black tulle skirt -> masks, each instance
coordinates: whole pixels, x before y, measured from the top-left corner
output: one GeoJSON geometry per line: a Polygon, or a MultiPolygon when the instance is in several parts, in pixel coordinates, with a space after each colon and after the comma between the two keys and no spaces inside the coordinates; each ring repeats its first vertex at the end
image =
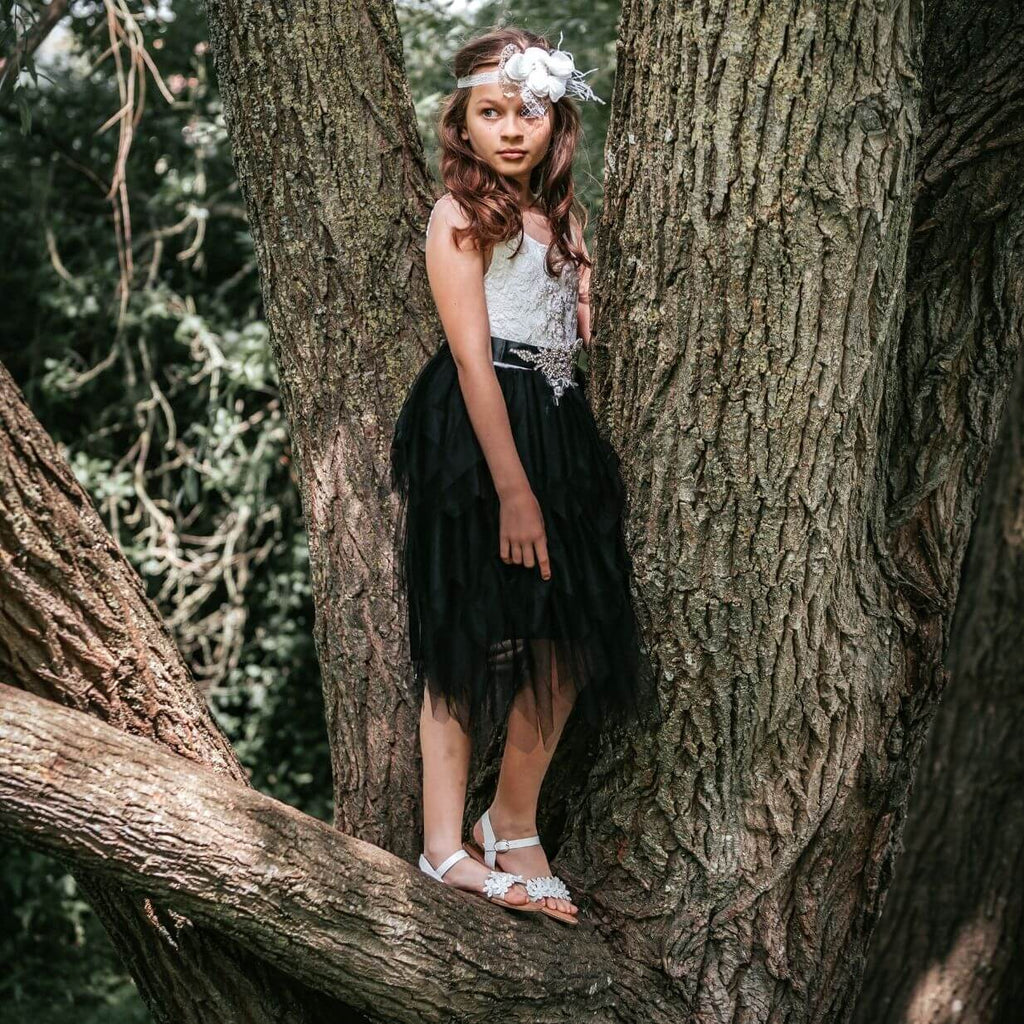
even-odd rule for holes
{"type": "Polygon", "coordinates": [[[519,693],[526,712],[535,715],[544,739],[551,735],[554,697],[575,700],[573,719],[593,729],[621,726],[655,708],[651,659],[639,636],[630,590],[632,565],[622,533],[626,496],[616,451],[599,432],[586,393],[586,373],[577,366],[572,369],[574,384],[557,396],[541,370],[495,367],[523,468],[542,511],[552,577],[544,581],[538,568],[504,563],[499,554],[499,501],[483,452],[470,421],[450,348],[446,340],[418,373],[397,419],[391,446],[391,488],[399,495],[394,585],[406,591],[413,699],[419,707],[426,687],[434,705],[455,716],[476,743],[490,741],[519,693]]]}

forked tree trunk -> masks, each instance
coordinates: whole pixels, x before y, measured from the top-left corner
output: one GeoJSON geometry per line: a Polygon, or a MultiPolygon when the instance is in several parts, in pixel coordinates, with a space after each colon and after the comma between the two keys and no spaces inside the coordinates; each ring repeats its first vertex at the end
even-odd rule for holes
{"type": "MultiPolygon", "coordinates": [[[[625,4],[609,143],[606,205],[598,237],[593,401],[621,453],[632,500],[628,524],[643,624],[659,659],[663,721],[603,743],[569,807],[556,869],[579,889],[587,923],[546,952],[547,919],[513,916],[426,881],[383,855],[358,863],[358,849],[339,836],[340,889],[333,915],[301,940],[322,951],[337,927],[391,942],[389,1001],[367,1002],[379,978],[326,962],[321,987],[382,1020],[841,1021],[851,1012],[869,937],[888,884],[919,749],[945,677],[941,666],[969,524],[1018,346],[1013,261],[1004,290],[972,304],[968,279],[948,305],[952,324],[902,318],[919,128],[921,5],[895,2],[879,5],[802,3],[788,6],[625,4]],[[450,980],[450,1000],[414,998],[422,972],[450,980]],[[394,888],[394,903],[372,899],[347,874],[394,888]],[[572,971],[585,961],[598,966],[590,981],[572,971]],[[465,954],[479,945],[484,958],[467,971],[465,954]]],[[[210,0],[212,36],[300,468],[337,785],[339,827],[407,856],[416,849],[415,710],[400,698],[401,608],[391,601],[386,442],[405,387],[438,338],[422,268],[420,231],[428,197],[391,6],[210,0]]],[[[157,890],[312,985],[318,974],[214,883],[220,864],[174,874],[174,846],[151,821],[157,890]]],[[[34,808],[39,842],[95,867],[96,855],[70,801],[48,818],[46,769],[27,755],[0,794],[0,806],[34,808]]],[[[320,854],[322,838],[294,827],[250,879],[253,897],[280,908],[283,929],[317,903],[315,881],[290,872],[295,848],[320,854]]],[[[224,816],[225,841],[237,844],[283,815],[249,799],[224,816]]],[[[42,742],[19,732],[14,713],[5,719],[14,750],[58,742],[66,723],[38,723],[42,742]]],[[[108,872],[145,882],[145,858],[112,843],[108,872]]],[[[962,232],[938,204],[922,222],[935,230],[962,232]]],[[[987,209],[1012,212],[1018,190],[1004,186],[987,209]]],[[[102,786],[87,774],[80,781],[91,802],[104,800],[102,786]]],[[[991,257],[1012,253],[1018,238],[1007,229],[991,257]]],[[[217,791],[202,786],[204,808],[217,805],[217,791]]]]}
{"type": "Polygon", "coordinates": [[[944,609],[959,558],[946,561],[944,551],[961,548],[971,522],[970,505],[958,506],[949,491],[959,475],[970,480],[975,492],[987,464],[983,453],[997,412],[998,378],[1013,382],[962,574],[946,664],[952,679],[937,709],[910,798],[906,828],[892,887],[875,933],[855,1018],[864,1024],[1017,1024],[1024,1009],[1021,876],[1024,823],[1020,789],[1024,708],[1019,640],[1024,612],[1024,556],[1021,545],[1024,516],[1024,366],[1011,364],[1024,316],[1024,208],[1020,187],[1020,126],[1024,119],[1024,11],[1011,3],[965,15],[961,4],[934,4],[925,38],[925,97],[913,239],[907,277],[908,311],[904,321],[903,367],[892,383],[907,395],[904,439],[891,458],[890,519],[899,526],[897,550],[922,552],[907,564],[907,578],[920,606],[944,609]],[[969,431],[964,438],[947,428],[949,412],[960,408],[969,431]],[[971,387],[964,379],[966,369],[980,386],[971,387]]]}

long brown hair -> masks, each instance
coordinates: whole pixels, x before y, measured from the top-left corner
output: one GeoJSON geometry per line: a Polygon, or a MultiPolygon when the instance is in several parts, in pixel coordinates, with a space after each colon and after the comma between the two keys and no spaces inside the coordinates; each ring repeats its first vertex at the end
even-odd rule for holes
{"type": "MultiPolygon", "coordinates": [[[[505,177],[480,158],[459,134],[465,123],[471,88],[458,88],[444,101],[437,129],[441,145],[440,170],[445,187],[465,211],[470,223],[466,227],[453,229],[453,236],[458,246],[466,236],[473,238],[482,250],[525,233],[517,195],[505,177]]],[[[550,224],[553,237],[546,261],[548,271],[554,275],[567,258],[578,267],[592,267],[592,263],[571,235],[570,212],[575,213],[582,230],[587,224],[585,207],[575,199],[572,163],[581,129],[579,111],[569,97],[565,96],[551,104],[552,131],[547,155],[531,172],[529,187],[550,224]],[[557,266],[551,259],[556,252],[562,255],[557,266]]],[[[553,49],[549,41],[543,36],[515,27],[502,27],[473,38],[459,49],[453,60],[455,77],[467,76],[483,65],[496,64],[505,45],[515,43],[521,50],[531,46],[553,49]]]]}

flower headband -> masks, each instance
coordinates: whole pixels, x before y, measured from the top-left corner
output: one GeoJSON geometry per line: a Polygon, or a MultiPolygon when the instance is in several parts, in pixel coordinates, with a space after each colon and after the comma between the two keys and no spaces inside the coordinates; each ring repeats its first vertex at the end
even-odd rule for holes
{"type": "MultiPolygon", "coordinates": [[[[523,51],[514,43],[509,43],[502,49],[498,69],[459,77],[455,83],[460,89],[480,84],[499,83],[504,97],[510,98],[519,93],[524,105],[523,116],[529,118],[543,117],[547,112],[549,103],[556,102],[566,94],[584,100],[595,100],[604,103],[583,79],[598,68],[585,72],[576,71],[572,54],[557,48],[550,50],[532,46],[523,51]]],[[[560,33],[559,47],[563,38],[560,33]]]]}

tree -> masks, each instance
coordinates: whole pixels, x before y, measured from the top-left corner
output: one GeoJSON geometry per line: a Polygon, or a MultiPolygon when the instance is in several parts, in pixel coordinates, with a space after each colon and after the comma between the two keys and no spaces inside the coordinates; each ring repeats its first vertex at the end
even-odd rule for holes
{"type": "MultiPolygon", "coordinates": [[[[942,665],[969,526],[1019,344],[998,295],[957,303],[964,357],[948,360],[945,324],[907,317],[908,242],[919,191],[918,139],[937,137],[921,106],[922,51],[925,27],[919,5],[680,10],[641,2],[623,5],[603,212],[597,236],[597,336],[591,390],[604,426],[623,454],[640,613],[658,662],[663,721],[601,743],[566,746],[543,816],[557,871],[579,892],[592,927],[556,932],[425,880],[408,861],[419,843],[415,719],[400,673],[403,610],[388,589],[392,512],[383,461],[391,424],[418,363],[439,339],[420,256],[429,192],[391,4],[339,5],[313,0],[299,9],[209,0],[214,46],[300,478],[313,570],[316,628],[335,769],[337,835],[275,803],[81,719],[5,690],[0,825],[122,884],[137,884],[288,975],[381,1021],[462,1019],[841,1020],[851,1013],[871,932],[888,886],[919,751],[946,675],[942,665]],[[97,844],[89,819],[103,810],[137,831],[97,844]],[[119,795],[110,780],[115,765],[127,782],[119,795]]],[[[952,4],[928,22],[937,55],[957,51],[952,4]]],[[[148,687],[147,676],[123,660],[83,674],[148,687]]],[[[1005,225],[1017,224],[1017,192],[1007,183],[987,208],[1005,225]]],[[[26,521],[13,504],[3,517],[5,570],[26,521]]],[[[1005,38],[1019,14],[994,6],[987,39],[1005,38]]],[[[52,559],[34,558],[28,576],[63,583],[52,559]]],[[[918,223],[960,232],[940,202],[918,223]]],[[[482,752],[475,799],[493,767],[494,751],[482,752]]],[[[34,660],[22,659],[20,685],[32,690],[34,660]]],[[[41,461],[38,480],[59,471],[41,461]]]]}
{"type": "Polygon", "coordinates": [[[1019,782],[1022,747],[1019,739],[1021,580],[1021,452],[1024,369],[1018,361],[1024,294],[1020,241],[1024,228],[1017,187],[1020,153],[1011,136],[1023,110],[1009,82],[1019,80],[1023,19],[1009,4],[987,9],[965,22],[955,4],[935,9],[925,39],[925,97],[901,345],[906,369],[896,381],[914,401],[905,403],[916,438],[894,468],[890,518],[895,523],[914,605],[932,610],[951,680],[934,712],[909,803],[909,813],[892,884],[872,944],[855,1019],[874,1024],[902,1021],[1010,1022],[1019,1019],[1022,1004],[1019,936],[1021,927],[1019,782]],[[1010,386],[991,462],[983,453],[999,415],[998,398],[1010,386]],[[956,496],[955,483],[966,479],[978,511],[956,496]],[[920,535],[921,521],[933,527],[920,535]]]}
{"type": "MultiPolygon", "coordinates": [[[[249,784],[243,768],[210,716],[207,706],[139,577],[123,556],[68,466],[23,401],[5,368],[0,367],[0,660],[3,708],[24,720],[42,723],[51,703],[75,711],[60,742],[34,752],[44,756],[39,803],[52,805],[53,770],[94,721],[158,744],[242,787],[249,784]],[[18,693],[8,683],[33,694],[35,706],[16,704],[18,693]]],[[[338,1016],[338,1003],[273,968],[221,932],[198,927],[185,915],[152,899],[146,888],[126,890],[102,859],[90,871],[88,862],[71,856],[79,886],[95,910],[157,1020],[183,1022],[223,1020],[228,1006],[241,1019],[256,1021],[318,1021],[338,1016]]],[[[6,726],[0,726],[5,752],[11,745],[11,763],[4,758],[4,798],[0,798],[0,828],[7,834],[60,855],[71,833],[58,821],[51,836],[33,826],[29,812],[15,801],[15,758],[33,753],[6,726]]],[[[79,768],[93,772],[99,751],[84,751],[79,768]]],[[[123,766],[111,761],[105,776],[116,787],[123,766]]],[[[79,822],[87,830],[98,821],[82,803],[79,822]]],[[[87,849],[96,851],[94,839],[85,838],[87,849]]],[[[77,788],[65,794],[77,801],[77,788]]]]}
{"type": "Polygon", "coordinates": [[[1009,1024],[1019,1019],[1024,1000],[1020,937],[1024,910],[1020,888],[1024,817],[1021,813],[1021,655],[1018,641],[1023,603],[1021,533],[1024,511],[1024,462],[1021,457],[1024,434],[1024,365],[1020,366],[1007,404],[996,449],[987,474],[978,520],[971,534],[947,661],[951,679],[931,726],[910,800],[906,830],[893,881],[872,943],[855,1019],[867,1024],[923,1020],[1009,1024]]]}

